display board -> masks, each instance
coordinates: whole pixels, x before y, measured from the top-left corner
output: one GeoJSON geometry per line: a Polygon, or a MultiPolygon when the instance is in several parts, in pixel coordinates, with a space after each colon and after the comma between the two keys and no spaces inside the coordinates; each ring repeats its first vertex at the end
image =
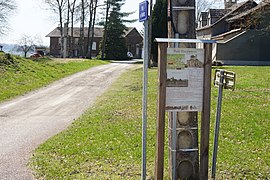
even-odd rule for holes
{"type": "Polygon", "coordinates": [[[204,70],[204,49],[188,48],[167,48],[167,69],[166,92],[166,111],[202,111],[203,97],[203,84],[204,76],[203,78],[204,70]]]}

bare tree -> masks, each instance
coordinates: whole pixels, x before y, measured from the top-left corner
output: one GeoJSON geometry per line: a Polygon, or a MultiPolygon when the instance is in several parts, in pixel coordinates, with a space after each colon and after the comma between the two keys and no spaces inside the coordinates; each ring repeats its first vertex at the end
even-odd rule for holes
{"type": "Polygon", "coordinates": [[[64,44],[64,32],[63,28],[64,24],[64,18],[63,20],[64,14],[67,9],[66,4],[67,6],[67,0],[45,0],[45,3],[49,6],[51,11],[52,11],[56,14],[58,15],[59,19],[59,28],[61,39],[61,43],[60,41],[61,47],[61,52],[60,56],[62,57],[63,56],[64,44]]]}
{"type": "Polygon", "coordinates": [[[199,18],[199,14],[200,16],[201,12],[204,12],[210,8],[211,8],[212,5],[217,2],[219,2],[222,0],[196,0],[196,20],[197,22],[199,18]]]}
{"type": "Polygon", "coordinates": [[[89,15],[88,28],[87,43],[86,50],[85,48],[86,52],[86,54],[89,58],[89,54],[88,56],[89,52],[90,39],[90,35],[92,28],[91,30],[93,17],[94,0],[90,0],[89,7],[89,15]]]}
{"type": "Polygon", "coordinates": [[[4,34],[5,34],[8,29],[8,19],[12,12],[14,12],[16,8],[16,4],[14,0],[0,0],[0,36],[4,34]]]}
{"type": "Polygon", "coordinates": [[[92,54],[92,48],[94,37],[94,31],[96,20],[96,16],[98,4],[98,0],[90,0],[90,4],[89,8],[90,14],[89,18],[90,18],[89,22],[88,35],[87,48],[87,52],[88,58],[92,59],[91,58],[92,54]]]}
{"type": "Polygon", "coordinates": [[[35,45],[34,41],[32,37],[27,35],[23,35],[18,41],[18,46],[17,51],[22,51],[24,53],[24,57],[26,57],[28,52],[32,50],[34,50],[35,45]]]}
{"type": "Polygon", "coordinates": [[[68,6],[70,14],[71,22],[71,31],[69,44],[69,52],[71,53],[68,54],[72,54],[73,57],[73,52],[70,52],[71,51],[75,50],[74,49],[74,37],[73,39],[74,35],[74,15],[76,7],[76,0],[71,0],[73,1],[68,0],[68,6]]]}
{"type": "Polygon", "coordinates": [[[80,53],[81,56],[85,56],[84,45],[84,34],[85,18],[85,6],[86,8],[85,4],[86,6],[85,0],[81,0],[81,10],[80,25],[80,37],[79,41],[80,53]]]}

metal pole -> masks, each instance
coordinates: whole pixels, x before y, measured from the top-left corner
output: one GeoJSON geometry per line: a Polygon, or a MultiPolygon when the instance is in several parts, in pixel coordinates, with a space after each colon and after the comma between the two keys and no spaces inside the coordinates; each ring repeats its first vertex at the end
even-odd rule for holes
{"type": "Polygon", "coordinates": [[[222,101],[223,84],[224,78],[224,71],[222,70],[221,69],[220,74],[219,88],[218,93],[218,100],[216,116],[215,132],[214,137],[214,147],[212,161],[212,178],[215,179],[216,167],[216,163],[218,147],[218,140],[220,124],[221,111],[222,101]]]}
{"type": "Polygon", "coordinates": [[[177,144],[177,133],[176,129],[177,123],[176,125],[177,117],[177,112],[172,112],[173,115],[172,120],[172,180],[176,180],[177,179],[176,175],[176,171],[177,167],[176,164],[176,160],[177,144]]]}
{"type": "Polygon", "coordinates": [[[142,142],[142,172],[141,179],[144,180],[146,179],[146,148],[147,142],[146,144],[147,138],[147,95],[148,77],[148,61],[149,57],[148,50],[148,20],[146,20],[145,22],[144,20],[144,25],[145,29],[144,34],[144,58],[143,77],[143,95],[142,102],[143,100],[142,119],[142,142]]]}

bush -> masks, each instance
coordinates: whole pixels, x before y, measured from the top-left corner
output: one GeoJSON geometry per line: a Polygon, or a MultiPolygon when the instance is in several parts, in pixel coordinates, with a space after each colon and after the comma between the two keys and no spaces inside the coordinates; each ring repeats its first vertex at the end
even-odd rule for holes
{"type": "Polygon", "coordinates": [[[15,61],[14,57],[13,57],[8,53],[0,53],[0,66],[10,65],[14,65],[15,63],[15,61]]]}

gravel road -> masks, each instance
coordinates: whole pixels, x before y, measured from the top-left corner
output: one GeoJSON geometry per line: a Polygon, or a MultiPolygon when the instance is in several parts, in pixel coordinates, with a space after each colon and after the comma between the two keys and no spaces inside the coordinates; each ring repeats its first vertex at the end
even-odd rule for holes
{"type": "Polygon", "coordinates": [[[77,118],[88,108],[95,102],[96,98],[104,93],[104,92],[120,74],[132,66],[131,64],[115,63],[111,63],[111,64],[95,67],[60,80],[52,84],[38,90],[4,103],[0,105],[0,179],[17,180],[34,179],[31,172],[27,167],[28,160],[31,155],[31,152],[41,143],[63,130],[72,123],[73,120],[77,118]]]}

